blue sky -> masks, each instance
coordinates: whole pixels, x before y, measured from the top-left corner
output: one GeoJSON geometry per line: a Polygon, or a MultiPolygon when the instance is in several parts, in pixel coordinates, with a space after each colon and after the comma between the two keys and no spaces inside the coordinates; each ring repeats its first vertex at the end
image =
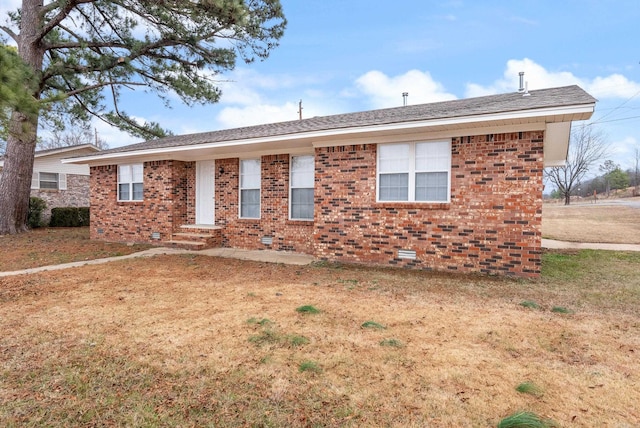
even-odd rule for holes
{"type": "MultiPolygon", "coordinates": [[[[515,91],[518,86],[518,71],[525,71],[529,89],[578,84],[599,100],[592,121],[605,134],[611,150],[610,157],[626,169],[632,166],[634,149],[640,146],[640,25],[640,5],[637,1],[541,0],[536,1],[404,0],[389,2],[370,0],[281,0],[289,23],[280,45],[265,62],[248,65],[239,62],[234,71],[220,77],[223,96],[218,104],[188,108],[176,101],[170,110],[154,98],[137,91],[127,94],[123,110],[143,120],[153,120],[179,134],[298,119],[298,100],[303,102],[303,117],[350,112],[402,105],[402,92],[409,92],[408,103],[412,104],[515,91]]],[[[139,141],[96,122],[99,135],[113,148],[139,141]]],[[[0,0],[0,13],[15,4],[17,0],[0,0]]]]}

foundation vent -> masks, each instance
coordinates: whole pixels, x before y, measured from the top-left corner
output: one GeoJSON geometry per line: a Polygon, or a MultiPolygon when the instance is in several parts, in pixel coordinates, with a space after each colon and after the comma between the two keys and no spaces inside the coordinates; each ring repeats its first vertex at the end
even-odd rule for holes
{"type": "Polygon", "coordinates": [[[416,258],[416,251],[414,250],[408,250],[400,249],[402,250],[398,250],[398,258],[401,259],[406,259],[415,260],[416,258]]]}
{"type": "Polygon", "coordinates": [[[160,232],[152,232],[151,237],[151,239],[156,240],[160,240],[161,237],[160,232]]]}
{"type": "Polygon", "coordinates": [[[272,245],[273,241],[273,237],[269,236],[265,236],[261,238],[261,243],[265,245],[272,245]]]}

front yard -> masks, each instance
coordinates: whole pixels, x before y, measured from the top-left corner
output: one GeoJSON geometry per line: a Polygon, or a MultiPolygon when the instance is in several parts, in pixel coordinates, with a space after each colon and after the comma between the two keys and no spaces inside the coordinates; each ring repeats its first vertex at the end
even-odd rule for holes
{"type": "Polygon", "coordinates": [[[640,426],[640,366],[638,355],[640,351],[640,253],[585,252],[546,252],[541,281],[531,281],[334,265],[289,266],[188,255],[137,259],[34,275],[0,278],[0,426],[384,426],[487,427],[520,410],[530,411],[564,426],[640,426]]]}

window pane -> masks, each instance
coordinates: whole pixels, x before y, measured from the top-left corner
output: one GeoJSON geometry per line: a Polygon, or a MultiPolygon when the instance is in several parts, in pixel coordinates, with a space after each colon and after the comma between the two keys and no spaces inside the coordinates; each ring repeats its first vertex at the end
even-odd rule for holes
{"type": "Polygon", "coordinates": [[[58,189],[58,173],[52,173],[40,172],[40,189],[58,189]]]}
{"type": "Polygon", "coordinates": [[[378,145],[379,169],[380,174],[381,173],[408,172],[410,163],[409,160],[410,144],[394,144],[390,145],[378,145]]]}
{"type": "Polygon", "coordinates": [[[296,156],[292,157],[291,166],[291,188],[314,188],[314,156],[296,156]]]}
{"type": "Polygon", "coordinates": [[[448,185],[448,172],[435,172],[431,173],[416,173],[416,187],[415,192],[417,201],[447,201],[448,185]]]}
{"type": "Polygon", "coordinates": [[[241,190],[241,210],[240,217],[245,218],[260,218],[260,190],[241,190]]]}
{"type": "Polygon", "coordinates": [[[438,142],[420,143],[416,144],[416,171],[439,171],[448,170],[450,161],[449,162],[450,154],[449,143],[445,141],[446,142],[438,142]]]}
{"type": "Polygon", "coordinates": [[[133,196],[132,200],[143,200],[143,184],[141,183],[134,183],[132,184],[133,190],[133,196]]]}
{"type": "Polygon", "coordinates": [[[240,184],[241,188],[258,189],[260,188],[260,171],[261,165],[259,159],[251,159],[249,160],[241,160],[240,165],[241,182],[240,184]]]}
{"type": "Polygon", "coordinates": [[[129,186],[131,186],[127,183],[125,184],[119,184],[119,200],[131,200],[129,192],[129,186]]]}
{"type": "Polygon", "coordinates": [[[405,174],[380,174],[379,191],[379,201],[408,201],[408,174],[404,173],[405,174]]]}
{"type": "Polygon", "coordinates": [[[142,183],[143,181],[143,164],[133,164],[135,165],[131,165],[132,169],[132,173],[133,177],[132,181],[138,183],[142,183]]]}
{"type": "Polygon", "coordinates": [[[291,194],[291,218],[296,219],[304,219],[313,220],[314,204],[313,189],[292,189],[291,194]]]}
{"type": "Polygon", "coordinates": [[[122,165],[118,167],[118,181],[121,183],[130,183],[132,180],[131,169],[130,165],[122,165]]]}

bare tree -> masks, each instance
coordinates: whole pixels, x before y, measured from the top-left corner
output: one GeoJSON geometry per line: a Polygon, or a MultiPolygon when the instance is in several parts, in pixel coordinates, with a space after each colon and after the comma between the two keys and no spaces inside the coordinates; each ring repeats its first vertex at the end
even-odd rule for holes
{"type": "Polygon", "coordinates": [[[37,145],[39,149],[49,149],[79,145],[84,144],[92,144],[101,149],[102,150],[109,149],[107,142],[98,136],[97,131],[89,126],[79,125],[81,126],[68,127],[63,130],[57,129],[53,129],[49,137],[40,141],[37,145]]]}
{"type": "Polygon", "coordinates": [[[561,167],[554,167],[550,168],[545,171],[546,178],[555,185],[565,201],[565,205],[570,205],[570,194],[589,170],[603,158],[607,155],[607,149],[605,145],[605,138],[603,134],[592,126],[588,124],[583,124],[572,130],[569,150],[566,163],[561,167]]]}

